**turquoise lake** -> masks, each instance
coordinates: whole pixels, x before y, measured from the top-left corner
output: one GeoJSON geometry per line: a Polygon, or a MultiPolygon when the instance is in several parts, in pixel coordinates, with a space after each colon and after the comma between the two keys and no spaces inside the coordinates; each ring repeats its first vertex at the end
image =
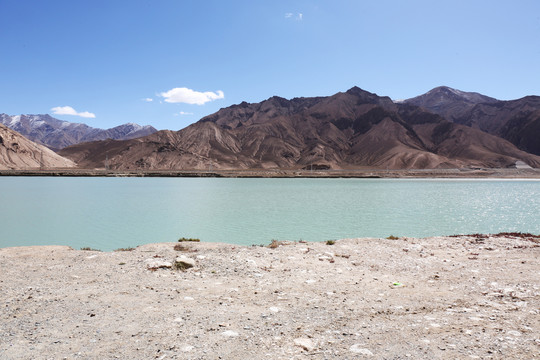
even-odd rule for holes
{"type": "Polygon", "coordinates": [[[154,242],[174,242],[180,237],[195,237],[208,242],[222,242],[245,245],[270,243],[272,239],[319,241],[344,238],[401,236],[422,237],[440,235],[509,232],[527,232],[540,234],[540,181],[533,180],[347,179],[250,179],[220,178],[72,178],[50,177],[0,177],[0,247],[28,245],[68,245],[75,248],[90,247],[107,251],[154,242]]]}

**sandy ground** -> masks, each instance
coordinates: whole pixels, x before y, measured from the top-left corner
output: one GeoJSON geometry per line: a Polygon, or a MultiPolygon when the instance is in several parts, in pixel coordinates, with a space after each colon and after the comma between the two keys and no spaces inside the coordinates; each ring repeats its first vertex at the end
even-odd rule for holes
{"type": "Polygon", "coordinates": [[[332,245],[324,243],[288,243],[274,248],[202,243],[182,243],[182,248],[175,251],[173,243],[144,245],[132,251],[105,252],[74,250],[67,247],[25,247],[0,249],[0,359],[358,359],[362,358],[383,359],[540,359],[540,240],[536,237],[457,237],[340,240],[332,245]],[[193,259],[194,267],[184,270],[169,268],[180,255],[193,259]]]}

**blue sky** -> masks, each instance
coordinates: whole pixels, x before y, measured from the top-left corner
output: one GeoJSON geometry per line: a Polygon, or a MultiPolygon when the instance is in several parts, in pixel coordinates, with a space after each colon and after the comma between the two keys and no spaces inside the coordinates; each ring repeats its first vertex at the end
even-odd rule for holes
{"type": "Polygon", "coordinates": [[[396,99],[413,97],[443,84],[465,91],[474,91],[505,100],[540,94],[540,1],[455,0],[451,1],[415,0],[340,1],[252,0],[248,1],[112,0],[0,0],[0,112],[12,115],[48,113],[60,119],[106,128],[129,122],[152,125],[159,129],[178,130],[221,108],[244,101],[258,102],[275,95],[290,98],[304,96],[327,96],[354,86],[396,99]]]}

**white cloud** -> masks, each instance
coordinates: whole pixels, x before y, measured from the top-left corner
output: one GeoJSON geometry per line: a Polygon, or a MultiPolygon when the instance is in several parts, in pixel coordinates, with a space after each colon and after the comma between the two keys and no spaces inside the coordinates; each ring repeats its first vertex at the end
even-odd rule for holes
{"type": "Polygon", "coordinates": [[[287,12],[289,13],[285,13],[285,18],[289,19],[293,19],[298,21],[302,21],[303,19],[303,13],[297,13],[297,14],[295,17],[293,13],[287,12]]]}
{"type": "Polygon", "coordinates": [[[50,110],[56,115],[70,115],[82,117],[87,118],[96,118],[95,114],[86,111],[82,112],[78,112],[73,108],[69,106],[62,106],[58,107],[55,107],[50,110]]]}
{"type": "Polygon", "coordinates": [[[175,113],[174,116],[179,116],[190,115],[194,115],[194,113],[181,111],[179,113],[175,113]]]}
{"type": "Polygon", "coordinates": [[[143,100],[143,101],[147,102],[151,102],[154,100],[151,98],[145,98],[141,100],[143,100]]]}
{"type": "Polygon", "coordinates": [[[224,95],[223,91],[219,90],[216,92],[199,92],[184,87],[180,88],[174,88],[166,92],[161,93],[158,95],[166,99],[163,101],[170,103],[182,103],[202,105],[207,102],[219,99],[223,99],[224,95]]]}

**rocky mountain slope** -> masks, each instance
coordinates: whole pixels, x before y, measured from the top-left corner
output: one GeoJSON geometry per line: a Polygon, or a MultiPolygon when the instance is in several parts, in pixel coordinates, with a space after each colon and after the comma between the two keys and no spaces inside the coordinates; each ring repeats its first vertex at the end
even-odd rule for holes
{"type": "Polygon", "coordinates": [[[62,157],[46,147],[32,142],[16,132],[0,124],[0,170],[12,169],[45,168],[61,168],[74,167],[77,165],[70,160],[62,157]]]}
{"type": "Polygon", "coordinates": [[[146,137],[127,141],[102,141],[71,146],[59,152],[85,168],[104,167],[106,158],[110,167],[116,169],[196,169],[219,168],[241,169],[250,168],[383,168],[396,169],[419,168],[449,168],[473,166],[492,167],[508,167],[520,160],[534,167],[540,167],[540,158],[519,150],[509,142],[475,129],[454,123],[412,104],[395,104],[389,97],[381,97],[355,87],[345,92],[326,97],[284,99],[277,96],[255,104],[243,103],[222,109],[177,132],[161,131],[146,137]]]}
{"type": "Polygon", "coordinates": [[[18,132],[32,141],[42,144],[52,149],[58,150],[67,146],[83,142],[110,139],[126,140],[144,136],[151,134],[157,131],[153,126],[142,126],[137,124],[129,123],[108,129],[104,129],[94,128],[82,123],[72,123],[54,118],[49,115],[20,115],[12,116],[5,114],[0,114],[0,123],[18,132]]]}
{"type": "Polygon", "coordinates": [[[450,121],[468,126],[473,127],[508,140],[523,150],[540,156],[540,96],[528,96],[517,100],[503,101],[475,93],[464,92],[446,87],[438,87],[423,95],[406,100],[405,103],[416,105],[438,114],[450,121]]]}

